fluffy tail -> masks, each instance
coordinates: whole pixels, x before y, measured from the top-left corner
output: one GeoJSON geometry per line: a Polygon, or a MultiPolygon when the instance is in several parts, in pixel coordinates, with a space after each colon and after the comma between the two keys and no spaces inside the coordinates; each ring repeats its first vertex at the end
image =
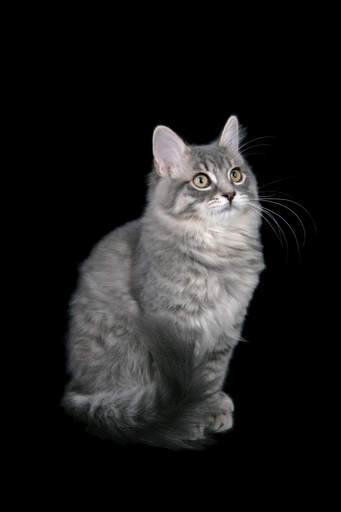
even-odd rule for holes
{"type": "Polygon", "coordinates": [[[90,431],[102,437],[111,438],[120,443],[136,442],[173,449],[201,449],[212,443],[212,439],[203,427],[211,409],[210,398],[218,388],[212,379],[208,384],[204,370],[207,356],[203,356],[199,363],[194,356],[194,340],[180,338],[174,326],[167,321],[144,317],[140,322],[139,332],[142,333],[142,340],[153,359],[156,368],[153,381],[150,385],[128,390],[125,394],[101,393],[94,395],[82,395],[70,387],[65,394],[62,405],[77,419],[86,422],[90,431]]]}

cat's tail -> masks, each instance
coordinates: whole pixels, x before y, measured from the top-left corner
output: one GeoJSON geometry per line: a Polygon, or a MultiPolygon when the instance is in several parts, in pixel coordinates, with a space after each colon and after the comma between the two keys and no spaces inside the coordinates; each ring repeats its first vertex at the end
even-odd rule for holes
{"type": "Polygon", "coordinates": [[[85,395],[70,387],[63,398],[63,406],[76,418],[87,422],[89,430],[102,437],[111,438],[121,443],[136,442],[173,449],[200,449],[212,443],[212,436],[203,428],[212,410],[212,406],[218,386],[214,379],[208,381],[204,371],[208,356],[202,356],[198,363],[198,357],[194,355],[194,340],[181,338],[176,329],[170,322],[150,317],[144,317],[140,322],[140,330],[145,346],[154,361],[154,374],[152,382],[120,393],[110,392],[85,395]]]}

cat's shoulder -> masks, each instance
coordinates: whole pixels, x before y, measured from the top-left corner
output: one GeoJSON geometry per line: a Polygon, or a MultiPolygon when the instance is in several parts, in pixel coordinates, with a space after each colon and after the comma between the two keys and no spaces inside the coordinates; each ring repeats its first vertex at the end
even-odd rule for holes
{"type": "Polygon", "coordinates": [[[136,219],[116,228],[103,237],[93,248],[88,258],[84,263],[85,268],[92,263],[110,259],[114,257],[129,257],[135,249],[139,239],[140,229],[140,219],[136,219]]]}
{"type": "Polygon", "coordinates": [[[116,245],[120,243],[125,244],[134,243],[140,232],[141,220],[139,219],[135,219],[124,224],[116,228],[105,236],[99,243],[104,246],[110,246],[114,243],[116,245]]]}

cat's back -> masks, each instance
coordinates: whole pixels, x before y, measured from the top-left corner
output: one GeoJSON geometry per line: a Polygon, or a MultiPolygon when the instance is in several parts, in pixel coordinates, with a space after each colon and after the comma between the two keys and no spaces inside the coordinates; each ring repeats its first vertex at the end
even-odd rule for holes
{"type": "Polygon", "coordinates": [[[96,302],[98,306],[106,304],[113,303],[117,306],[127,301],[131,303],[132,299],[130,291],[131,287],[130,283],[131,279],[133,256],[136,251],[140,233],[140,218],[125,224],[115,229],[109,233],[94,246],[88,257],[83,263],[80,268],[78,287],[73,298],[73,303],[86,300],[89,304],[90,301],[93,306],[96,302]]]}
{"type": "Polygon", "coordinates": [[[140,219],[136,219],[116,228],[101,239],[93,248],[90,254],[81,267],[83,272],[95,271],[100,268],[103,270],[106,268],[111,271],[116,269],[115,264],[120,260],[124,261],[130,258],[136,249],[139,238],[140,230],[140,219]]]}

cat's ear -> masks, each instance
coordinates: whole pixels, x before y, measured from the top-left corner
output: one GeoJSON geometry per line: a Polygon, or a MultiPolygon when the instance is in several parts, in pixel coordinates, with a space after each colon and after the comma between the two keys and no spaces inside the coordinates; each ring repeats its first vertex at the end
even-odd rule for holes
{"type": "Polygon", "coordinates": [[[238,152],[239,142],[239,124],[238,120],[236,116],[230,116],[224,128],[221,136],[219,141],[219,145],[227,148],[233,153],[238,152]]]}
{"type": "Polygon", "coordinates": [[[153,136],[153,152],[156,171],[162,177],[178,178],[182,176],[184,172],[183,168],[185,155],[187,147],[178,135],[173,132],[172,130],[165,126],[160,125],[155,128],[153,136]]]}

